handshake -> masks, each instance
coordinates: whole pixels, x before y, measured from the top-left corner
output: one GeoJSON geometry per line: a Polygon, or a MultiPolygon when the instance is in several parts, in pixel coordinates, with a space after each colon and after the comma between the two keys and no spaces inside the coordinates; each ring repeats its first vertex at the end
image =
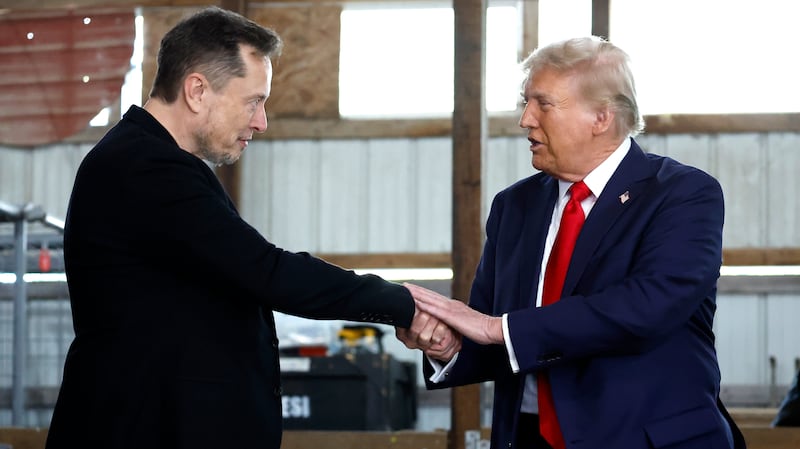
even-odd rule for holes
{"type": "Polygon", "coordinates": [[[396,328],[396,337],[410,349],[420,349],[429,357],[447,363],[461,348],[462,335],[479,344],[503,344],[502,319],[483,314],[471,308],[465,303],[445,297],[435,292],[413,284],[405,283],[404,286],[410,291],[415,302],[415,313],[410,329],[396,328]]]}

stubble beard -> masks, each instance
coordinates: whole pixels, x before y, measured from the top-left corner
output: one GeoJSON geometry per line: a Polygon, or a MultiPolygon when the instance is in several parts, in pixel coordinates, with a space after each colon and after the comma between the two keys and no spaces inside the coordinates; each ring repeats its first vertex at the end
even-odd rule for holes
{"type": "Polygon", "coordinates": [[[236,155],[222,151],[224,150],[215,151],[211,142],[211,139],[207,133],[199,133],[196,137],[197,146],[198,150],[198,154],[202,159],[207,161],[216,167],[233,164],[239,159],[240,155],[236,155]]]}

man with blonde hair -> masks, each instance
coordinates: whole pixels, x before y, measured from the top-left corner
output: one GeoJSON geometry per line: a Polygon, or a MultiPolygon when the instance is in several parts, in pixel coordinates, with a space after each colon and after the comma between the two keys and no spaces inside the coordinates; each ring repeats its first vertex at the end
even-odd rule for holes
{"type": "Polygon", "coordinates": [[[430,358],[428,387],[439,388],[492,380],[496,383],[491,437],[493,449],[636,449],[663,448],[680,449],[743,448],[745,441],[720,402],[720,373],[714,346],[713,322],[717,281],[722,258],[723,196],[719,183],[708,174],[668,158],[645,153],[633,139],[643,128],[627,54],[601,38],[587,37],[556,42],[536,50],[525,61],[524,108],[519,125],[527,130],[533,167],[542,171],[507,188],[495,196],[486,226],[486,242],[467,305],[416,286],[409,286],[420,308],[449,324],[465,336],[462,350],[444,366],[430,358]]]}

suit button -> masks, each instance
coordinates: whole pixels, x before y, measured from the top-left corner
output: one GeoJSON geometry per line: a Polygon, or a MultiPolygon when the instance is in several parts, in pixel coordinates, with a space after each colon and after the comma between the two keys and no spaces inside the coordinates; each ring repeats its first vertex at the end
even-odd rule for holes
{"type": "Polygon", "coordinates": [[[272,345],[274,348],[278,348],[279,346],[279,341],[277,339],[273,339],[272,341],[272,345]]]}
{"type": "Polygon", "coordinates": [[[275,396],[281,396],[282,394],[282,388],[279,386],[274,388],[274,392],[275,396]]]}

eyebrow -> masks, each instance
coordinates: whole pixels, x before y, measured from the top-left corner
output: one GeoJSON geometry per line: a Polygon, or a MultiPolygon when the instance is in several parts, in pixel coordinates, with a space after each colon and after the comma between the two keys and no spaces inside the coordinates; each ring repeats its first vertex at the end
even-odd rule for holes
{"type": "Polygon", "coordinates": [[[546,93],[542,92],[533,92],[530,96],[526,96],[523,91],[521,95],[523,99],[528,100],[529,100],[533,99],[539,101],[545,100],[544,101],[552,103],[555,100],[551,96],[546,93]]]}

